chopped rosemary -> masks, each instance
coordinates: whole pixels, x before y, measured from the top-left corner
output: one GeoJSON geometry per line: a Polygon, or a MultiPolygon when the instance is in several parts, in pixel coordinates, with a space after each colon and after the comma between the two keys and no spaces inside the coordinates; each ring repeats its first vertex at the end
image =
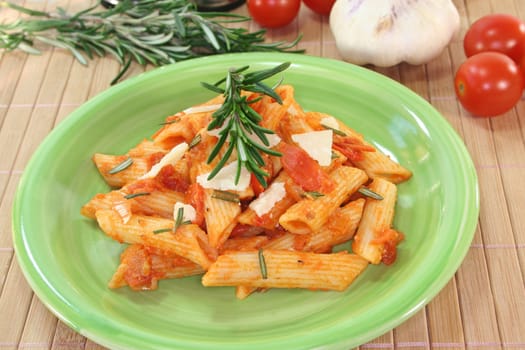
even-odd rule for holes
{"type": "Polygon", "coordinates": [[[188,146],[189,150],[190,149],[194,147],[199,144],[202,140],[202,135],[200,134],[196,134],[194,138],[193,138],[188,146]]]}
{"type": "Polygon", "coordinates": [[[214,190],[212,194],[212,198],[218,199],[230,202],[236,203],[240,203],[240,199],[238,194],[227,191],[218,190],[214,190]]]}
{"type": "Polygon", "coordinates": [[[146,196],[151,194],[148,192],[138,192],[136,193],[128,194],[123,197],[126,199],[130,199],[141,196],[146,196]]]}
{"type": "Polygon", "coordinates": [[[174,119],[160,123],[161,126],[174,124],[180,122],[180,118],[176,119],[174,119]]]}
{"type": "Polygon", "coordinates": [[[110,174],[115,174],[126,169],[127,168],[132,165],[133,161],[133,159],[132,158],[128,156],[125,160],[118,164],[107,172],[110,174]]]}
{"type": "Polygon", "coordinates": [[[331,130],[332,130],[334,134],[341,136],[347,136],[347,134],[340,130],[326,125],[321,123],[320,125],[326,129],[331,130]]]}
{"type": "Polygon", "coordinates": [[[39,43],[68,50],[80,63],[85,65],[96,56],[112,55],[122,68],[111,84],[117,82],[126,72],[134,61],[141,65],[159,66],[197,57],[232,52],[286,52],[301,53],[305,51],[294,48],[301,38],[299,35],[293,42],[280,41],[268,42],[265,37],[267,31],[261,30],[251,32],[241,26],[232,26],[232,24],[251,21],[249,17],[229,12],[198,12],[194,0],[123,0],[111,9],[100,9],[99,3],[75,13],[68,13],[61,7],[51,12],[37,11],[9,2],[2,2],[0,7],[8,7],[31,17],[21,18],[11,23],[0,23],[0,48],[9,51],[19,49],[31,54],[40,54],[39,43]]]}
{"type": "Polygon", "coordinates": [[[174,232],[182,225],[192,224],[190,223],[192,222],[188,220],[184,220],[184,209],[185,208],[181,207],[177,210],[177,214],[173,231],[174,232]]]}
{"type": "Polygon", "coordinates": [[[383,200],[384,198],[379,194],[373,191],[366,187],[361,187],[358,191],[358,192],[367,197],[369,197],[378,200],[383,200]]]}
{"type": "Polygon", "coordinates": [[[171,232],[174,230],[171,228],[164,228],[162,229],[158,229],[153,231],[154,234],[157,234],[167,232],[171,232]]]}
{"type": "Polygon", "coordinates": [[[300,195],[303,197],[306,197],[314,199],[320,198],[320,197],[324,196],[324,194],[316,191],[306,191],[308,192],[304,192],[300,195]]]}
{"type": "Polygon", "coordinates": [[[237,170],[235,181],[237,185],[243,167],[253,174],[265,189],[268,185],[265,177],[269,175],[261,168],[266,164],[261,154],[264,153],[275,156],[281,156],[280,153],[269,148],[268,134],[274,134],[274,131],[260,126],[261,116],[250,106],[254,101],[248,101],[247,97],[241,95],[241,91],[248,91],[272,97],[279,103],[283,103],[280,97],[271,86],[266,85],[263,81],[287,69],[292,63],[286,62],[272,68],[246,73],[249,66],[229,69],[226,77],[213,85],[202,82],[203,86],[217,93],[223,94],[225,98],[222,106],[212,114],[212,120],[208,126],[208,130],[220,128],[219,138],[208,158],[208,163],[212,162],[219,154],[222,149],[226,149],[220,160],[210,174],[208,180],[213,178],[222,168],[230,158],[235,149],[237,156],[237,170]],[[259,138],[260,143],[253,139],[259,138]],[[219,87],[224,83],[224,88],[219,87]]]}
{"type": "Polygon", "coordinates": [[[261,272],[261,275],[263,279],[267,279],[267,268],[263,252],[263,251],[262,247],[258,252],[259,267],[261,272]]]}

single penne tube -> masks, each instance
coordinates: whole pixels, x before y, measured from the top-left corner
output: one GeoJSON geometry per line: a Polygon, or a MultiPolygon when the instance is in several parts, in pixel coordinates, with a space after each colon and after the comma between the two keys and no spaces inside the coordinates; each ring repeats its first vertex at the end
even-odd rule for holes
{"type": "Polygon", "coordinates": [[[279,222],[285,229],[293,233],[300,234],[305,234],[318,231],[327,221],[330,214],[344,202],[362,185],[369,179],[364,171],[353,167],[341,166],[329,174],[330,178],[335,185],[335,189],[328,193],[318,198],[312,199],[306,198],[293,205],[280,217],[279,222]]]}
{"type": "Polygon", "coordinates": [[[367,187],[384,198],[380,200],[367,197],[360,224],[358,228],[352,244],[352,248],[353,252],[363,257],[373,264],[377,264],[381,262],[385,243],[382,238],[384,234],[390,232],[394,215],[394,211],[397,195],[397,186],[385,179],[377,178],[367,187]]]}
{"type": "Polygon", "coordinates": [[[125,223],[116,211],[112,210],[100,210],[96,212],[96,219],[102,231],[112,238],[122,243],[135,244],[140,244],[157,249],[163,252],[179,255],[200,265],[205,269],[207,269],[216,256],[216,251],[208,246],[208,238],[205,232],[200,229],[197,225],[191,224],[181,225],[173,234],[174,220],[148,216],[134,215],[125,223]]]}
{"type": "Polygon", "coordinates": [[[95,215],[96,211],[104,209],[113,209],[118,204],[126,202],[129,204],[130,214],[150,215],[154,215],[166,218],[173,218],[173,207],[176,202],[183,202],[185,197],[184,193],[173,191],[136,192],[135,195],[126,193],[122,190],[116,190],[105,193],[100,193],[95,196],[81,208],[81,214],[87,217],[95,219],[95,215]]]}
{"type": "Polygon", "coordinates": [[[164,279],[181,278],[205,273],[202,267],[186,259],[174,254],[158,254],[153,252],[139,244],[134,244],[127,247],[121,255],[120,260],[120,264],[108,284],[109,288],[118,288],[128,286],[134,290],[153,290],[157,289],[158,281],[164,279]]]}
{"type": "Polygon", "coordinates": [[[279,133],[282,137],[285,142],[290,143],[294,143],[291,135],[306,133],[314,130],[307,122],[304,117],[304,113],[296,115],[289,113],[284,116],[278,126],[279,133]]]}
{"type": "Polygon", "coordinates": [[[330,251],[332,247],[340,244],[352,239],[361,221],[365,200],[361,198],[347,204],[342,207],[337,209],[329,218],[324,226],[318,231],[310,234],[309,239],[304,250],[316,252],[325,252],[330,251]]]}
{"type": "Polygon", "coordinates": [[[102,231],[115,240],[121,243],[126,243],[130,244],[142,242],[142,236],[146,234],[154,234],[160,231],[168,231],[173,229],[174,224],[174,220],[163,218],[150,216],[136,215],[132,215],[126,222],[116,210],[108,209],[102,209],[95,212],[95,217],[102,231]]]}
{"type": "Polygon", "coordinates": [[[205,197],[204,201],[205,207],[204,215],[206,223],[206,228],[208,235],[210,245],[215,248],[219,248],[228,238],[237,223],[236,218],[241,212],[240,203],[218,198],[215,190],[211,190],[205,190],[205,197]]]}
{"type": "Polygon", "coordinates": [[[166,218],[173,218],[173,208],[176,202],[184,202],[185,198],[184,193],[175,191],[154,191],[146,195],[140,195],[130,199],[132,202],[132,211],[134,214],[149,215],[154,215],[166,218]]]}
{"type": "MultiPolygon", "coordinates": [[[[117,204],[126,201],[124,197],[126,194],[119,190],[117,190],[104,193],[99,193],[94,196],[85,204],[81,208],[81,214],[86,217],[94,219],[96,218],[95,213],[99,210],[109,210],[113,208],[117,204]]],[[[131,205],[129,208],[131,209],[131,205]]]]}
{"type": "Polygon", "coordinates": [[[149,160],[141,157],[132,157],[128,155],[110,155],[99,153],[95,153],[92,158],[92,159],[104,181],[110,186],[115,188],[119,188],[137,179],[149,170],[152,165],[149,160]],[[120,166],[123,170],[116,171],[120,166]],[[129,163],[131,165],[124,166],[129,163]]]}
{"type": "Polygon", "coordinates": [[[181,256],[199,265],[206,270],[217,256],[216,250],[209,246],[207,234],[199,228],[199,226],[192,224],[186,224],[180,226],[174,233],[168,232],[144,235],[141,242],[144,245],[153,247],[162,251],[170,252],[181,256]]]}
{"type": "Polygon", "coordinates": [[[258,112],[262,117],[261,126],[273,130],[278,130],[279,126],[287,115],[292,115],[298,118],[300,118],[304,112],[300,106],[296,101],[294,95],[294,88],[290,85],[280,85],[274,91],[281,97],[282,103],[279,103],[271,97],[264,95],[262,96],[261,100],[252,104],[252,108],[258,112]]]}
{"type": "Polygon", "coordinates": [[[157,146],[164,148],[169,149],[182,142],[190,143],[198,132],[207,125],[211,119],[212,112],[203,112],[189,115],[181,115],[179,119],[172,122],[154,136],[154,141],[157,146]]]}
{"type": "Polygon", "coordinates": [[[362,160],[358,160],[351,162],[357,167],[364,170],[370,178],[383,178],[395,184],[403,182],[409,179],[412,175],[411,171],[402,166],[398,163],[394,161],[388,156],[381,152],[378,151],[374,152],[363,152],[363,156],[362,160]]]}
{"type": "Polygon", "coordinates": [[[307,123],[313,130],[330,129],[334,129],[342,134],[359,139],[360,140],[364,140],[363,136],[333,116],[326,113],[314,111],[310,111],[305,113],[305,119],[307,123]]]}
{"type": "Polygon", "coordinates": [[[202,278],[202,285],[207,286],[235,286],[242,285],[260,288],[303,288],[321,290],[331,290],[344,291],[367,266],[368,262],[360,256],[344,252],[333,254],[322,254],[281,250],[255,250],[251,251],[228,252],[218,257],[202,278]]]}
{"type": "Polygon", "coordinates": [[[143,140],[124,155],[111,155],[99,153],[94,154],[92,159],[101,175],[108,184],[112,187],[121,187],[137,179],[146,172],[167,153],[167,150],[155,145],[152,141],[147,140],[143,140]]]}
{"type": "Polygon", "coordinates": [[[258,249],[263,246],[268,242],[268,237],[264,235],[258,235],[258,236],[230,238],[224,242],[220,249],[219,254],[228,251],[233,250],[237,251],[258,249]]]}
{"type": "Polygon", "coordinates": [[[163,148],[169,149],[182,142],[190,143],[191,141],[200,130],[207,126],[210,120],[213,112],[220,107],[224,100],[223,95],[219,95],[203,103],[186,109],[172,116],[167,117],[163,126],[152,135],[154,144],[163,148]]]}
{"type": "Polygon", "coordinates": [[[128,151],[128,154],[133,157],[146,157],[146,156],[150,157],[157,158],[161,157],[160,153],[166,153],[167,149],[158,146],[152,141],[147,139],[143,139],[142,141],[128,151]]]}

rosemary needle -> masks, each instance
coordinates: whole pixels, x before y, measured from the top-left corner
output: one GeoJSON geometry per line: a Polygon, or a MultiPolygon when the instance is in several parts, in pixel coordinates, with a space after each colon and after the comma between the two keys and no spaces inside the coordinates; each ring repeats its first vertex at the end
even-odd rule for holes
{"type": "Polygon", "coordinates": [[[261,273],[262,279],[267,279],[267,268],[263,251],[262,247],[261,249],[258,250],[258,256],[259,266],[261,273]]]}
{"type": "Polygon", "coordinates": [[[133,160],[131,157],[127,157],[127,158],[108,171],[109,174],[115,174],[124,170],[131,166],[133,162],[133,160]]]}

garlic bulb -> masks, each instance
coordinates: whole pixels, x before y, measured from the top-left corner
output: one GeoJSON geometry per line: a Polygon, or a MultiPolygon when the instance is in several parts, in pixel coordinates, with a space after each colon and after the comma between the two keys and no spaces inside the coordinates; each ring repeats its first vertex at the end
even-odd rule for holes
{"type": "Polygon", "coordinates": [[[331,30],[335,38],[337,47],[343,59],[352,63],[361,65],[368,64],[385,67],[392,66],[404,61],[414,65],[426,63],[440,54],[458,31],[460,24],[460,18],[457,10],[451,0],[337,0],[332,8],[329,20],[331,30]]]}

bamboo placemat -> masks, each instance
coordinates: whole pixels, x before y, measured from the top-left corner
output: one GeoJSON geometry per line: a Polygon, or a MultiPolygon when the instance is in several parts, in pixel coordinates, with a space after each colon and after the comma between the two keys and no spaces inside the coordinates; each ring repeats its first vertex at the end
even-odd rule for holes
{"type": "MultiPolygon", "coordinates": [[[[463,139],[474,161],[479,178],[481,207],[479,223],[474,240],[462,265],[444,289],[422,310],[400,326],[360,348],[368,349],[525,349],[525,209],[525,188],[523,184],[525,172],[525,101],[521,101],[513,110],[500,117],[491,119],[473,118],[461,108],[455,97],[452,84],[454,73],[464,59],[461,39],[469,24],[487,13],[509,13],[525,19],[525,0],[454,0],[462,19],[461,31],[441,56],[426,65],[414,66],[403,64],[386,69],[375,69],[407,86],[427,100],[442,113],[463,139]]],[[[43,139],[58,123],[77,107],[109,86],[120,66],[110,58],[96,58],[86,67],[79,64],[66,51],[45,49],[41,56],[29,56],[20,52],[0,53],[0,316],[0,349],[104,349],[83,337],[55,318],[40,302],[28,286],[16,261],[11,238],[11,208],[16,187],[27,161],[43,139]]],[[[304,34],[299,46],[310,55],[340,59],[326,18],[315,15],[303,6],[297,20],[286,28],[268,31],[268,40],[293,40],[299,32],[304,34]]],[[[35,9],[52,9],[59,5],[75,11],[87,7],[89,3],[76,0],[28,0],[20,3],[35,9]]],[[[0,20],[15,18],[14,11],[0,9],[0,20]]],[[[144,70],[135,66],[127,76],[133,76],[144,70]]],[[[247,13],[244,7],[235,11],[247,13]]],[[[254,23],[250,29],[258,29],[254,23]]]]}

